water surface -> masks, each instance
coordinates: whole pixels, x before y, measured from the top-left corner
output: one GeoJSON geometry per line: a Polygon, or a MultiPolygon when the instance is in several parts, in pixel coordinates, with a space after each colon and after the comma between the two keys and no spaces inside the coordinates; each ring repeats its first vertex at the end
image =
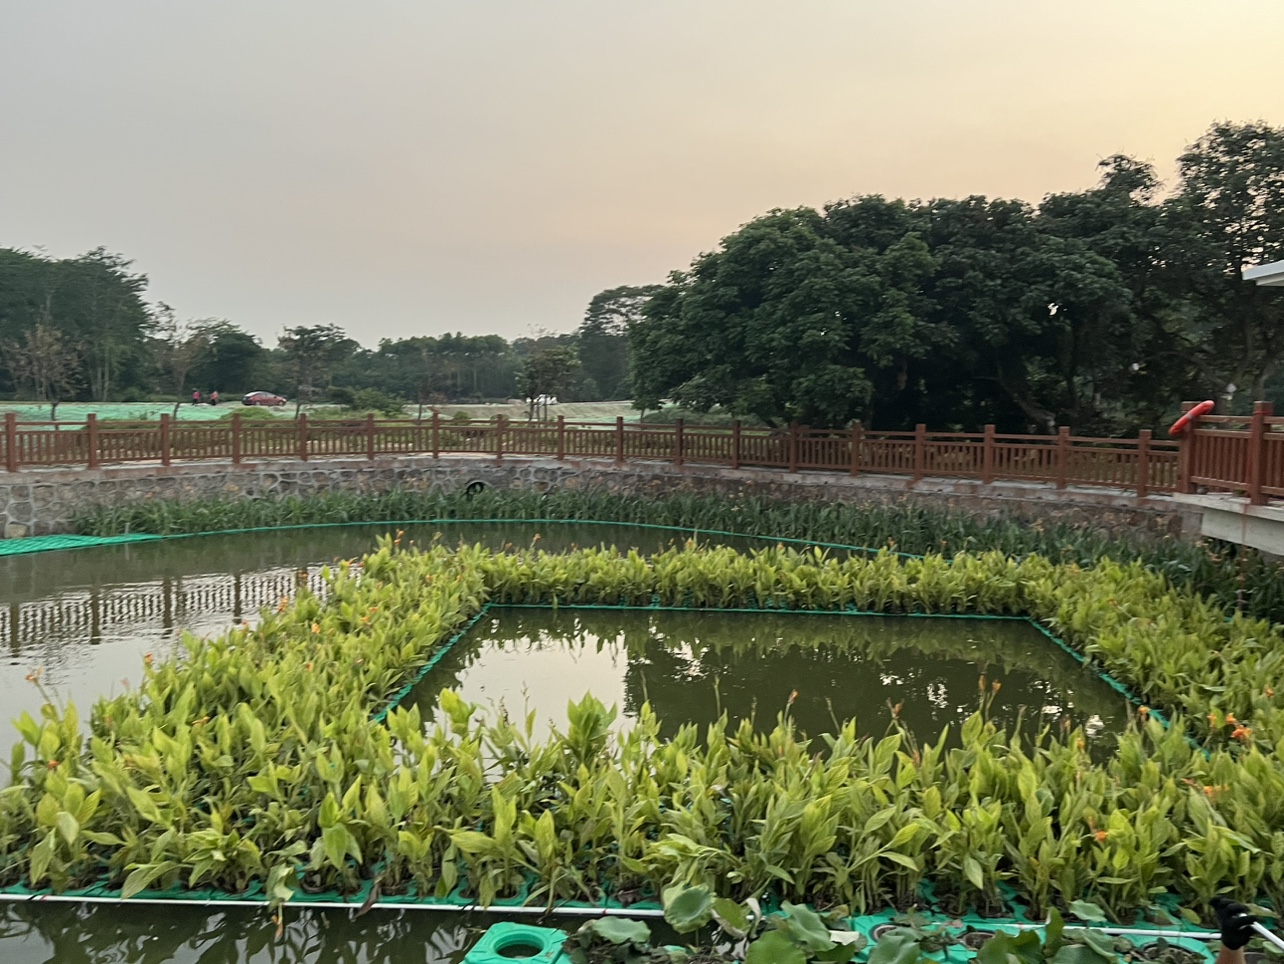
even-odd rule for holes
{"type": "Polygon", "coordinates": [[[1026,620],[618,610],[513,608],[497,608],[451,651],[411,693],[427,720],[434,720],[437,695],[443,687],[456,688],[465,699],[516,718],[534,710],[542,728],[567,726],[567,702],[590,692],[606,705],[619,705],[625,727],[648,699],[668,737],[683,723],[708,724],[725,712],[733,720],[748,718],[769,729],[784,712],[807,734],[831,733],[845,720],[856,719],[861,733],[883,734],[894,712],[919,740],[935,739],[948,724],[957,729],[985,697],[991,719],[1010,728],[1020,720],[1027,734],[1043,726],[1082,725],[1088,737],[1105,747],[1129,714],[1124,699],[1096,674],[1086,670],[1026,620]]]}

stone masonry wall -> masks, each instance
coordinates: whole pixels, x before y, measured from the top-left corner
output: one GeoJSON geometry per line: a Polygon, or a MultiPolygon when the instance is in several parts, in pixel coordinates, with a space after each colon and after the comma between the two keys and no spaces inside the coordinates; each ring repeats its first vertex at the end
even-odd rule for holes
{"type": "Polygon", "coordinates": [[[74,517],[94,507],[157,499],[274,498],[292,494],[309,495],[338,491],[385,492],[402,488],[450,491],[477,479],[492,487],[542,490],[595,488],[650,497],[681,492],[713,492],[729,496],[756,495],[788,500],[807,499],[854,503],[886,503],[902,500],[1027,520],[1035,524],[1065,522],[1092,529],[1137,535],[1184,535],[1192,539],[1198,532],[1198,516],[1164,495],[1140,499],[1127,493],[1081,488],[1058,490],[1051,485],[937,480],[925,480],[913,486],[903,477],[747,469],[637,461],[617,465],[607,460],[507,457],[501,462],[478,456],[410,456],[367,460],[276,460],[232,466],[228,463],[140,464],[88,469],[35,469],[0,475],[0,532],[6,539],[71,531],[74,517]]]}

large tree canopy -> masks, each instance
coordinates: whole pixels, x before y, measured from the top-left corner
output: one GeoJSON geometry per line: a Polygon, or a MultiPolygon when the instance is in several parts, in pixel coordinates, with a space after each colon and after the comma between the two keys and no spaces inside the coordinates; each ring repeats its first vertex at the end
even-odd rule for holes
{"type": "Polygon", "coordinates": [[[1154,425],[1186,398],[1220,394],[1229,406],[1241,391],[1260,397],[1284,358],[1284,297],[1242,283],[1240,266],[1284,257],[1284,132],[1260,125],[1217,125],[1179,160],[1180,182],[1166,198],[1151,166],[1121,155],[1103,161],[1101,183],[1086,192],[1048,196],[1037,208],[1020,201],[978,197],[917,203],[862,196],[816,210],[773,211],[745,225],[655,293],[630,331],[635,404],[650,409],[666,398],[700,412],[718,408],[775,424],[797,420],[819,426],[840,426],[857,417],[882,428],[907,428],[917,423],[972,429],[991,421],[1008,431],[1050,431],[1062,423],[1086,432],[1123,432],[1154,425]]]}

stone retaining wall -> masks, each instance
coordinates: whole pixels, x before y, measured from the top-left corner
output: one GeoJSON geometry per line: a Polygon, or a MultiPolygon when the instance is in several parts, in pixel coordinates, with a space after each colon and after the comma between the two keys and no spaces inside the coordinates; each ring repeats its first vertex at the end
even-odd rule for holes
{"type": "Polygon", "coordinates": [[[6,538],[68,532],[76,515],[98,506],[157,499],[272,498],[293,494],[308,495],[338,491],[385,492],[400,488],[450,491],[477,479],[492,487],[543,490],[592,488],[651,497],[685,491],[860,503],[906,500],[990,515],[1002,515],[1042,523],[1065,523],[1116,533],[1198,536],[1198,513],[1163,495],[1141,499],[1121,491],[1079,488],[1059,490],[1051,485],[938,480],[924,480],[913,486],[904,477],[749,469],[636,461],[619,465],[607,460],[507,457],[500,463],[489,457],[452,455],[435,459],[425,456],[362,460],[278,460],[232,466],[228,463],[134,464],[97,469],[36,469],[0,475],[0,532],[6,538]]]}

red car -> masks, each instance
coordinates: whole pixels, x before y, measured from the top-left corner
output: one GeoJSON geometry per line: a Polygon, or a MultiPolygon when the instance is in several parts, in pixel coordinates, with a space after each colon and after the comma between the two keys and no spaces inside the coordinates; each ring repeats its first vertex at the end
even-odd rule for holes
{"type": "Polygon", "coordinates": [[[248,406],[284,406],[287,402],[286,398],[266,391],[254,391],[243,396],[242,400],[242,404],[248,406]]]}

